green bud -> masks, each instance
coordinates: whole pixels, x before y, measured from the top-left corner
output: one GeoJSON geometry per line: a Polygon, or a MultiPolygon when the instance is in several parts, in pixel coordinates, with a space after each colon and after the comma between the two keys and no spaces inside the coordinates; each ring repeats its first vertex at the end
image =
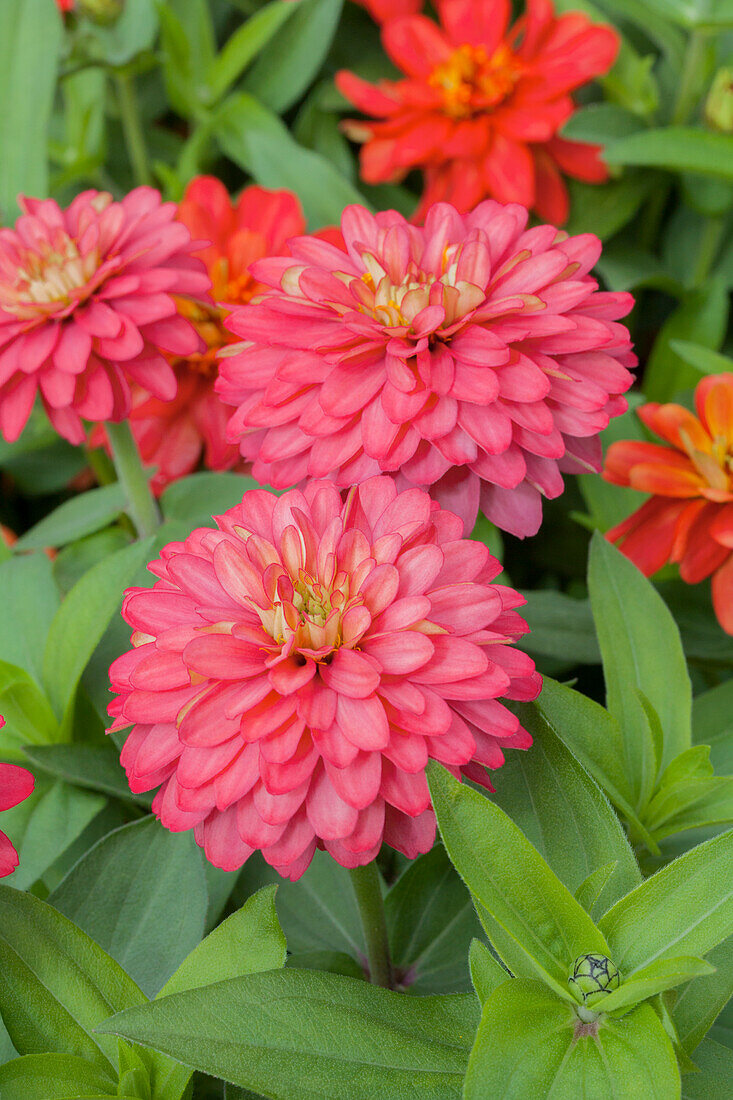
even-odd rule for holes
{"type": "Polygon", "coordinates": [[[575,962],[572,974],[568,979],[568,983],[573,993],[583,1003],[594,994],[611,992],[620,986],[620,973],[617,967],[604,955],[593,953],[588,953],[578,957],[575,962]]]}
{"type": "Polygon", "coordinates": [[[80,13],[99,25],[108,25],[115,22],[123,11],[125,0],[78,0],[77,7],[80,13]]]}
{"type": "Polygon", "coordinates": [[[733,134],[733,68],[722,68],[716,74],[705,104],[705,118],[710,126],[724,133],[733,134]]]}

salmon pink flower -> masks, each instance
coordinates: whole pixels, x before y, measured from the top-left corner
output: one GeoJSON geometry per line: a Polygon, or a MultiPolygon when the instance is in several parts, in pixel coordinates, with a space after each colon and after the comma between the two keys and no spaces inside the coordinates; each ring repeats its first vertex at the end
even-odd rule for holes
{"type": "MultiPolygon", "coordinates": [[[[0,762],[0,811],[8,810],[28,797],[34,788],[34,779],[30,772],[21,767],[0,762]]],[[[0,830],[0,878],[5,877],[13,873],[18,865],[18,857],[14,846],[6,835],[0,830]]],[[[5,724],[4,719],[0,716],[0,729],[5,724]]]]}
{"type": "Polygon", "coordinates": [[[417,488],[399,493],[392,478],[376,477],[349,491],[345,501],[332,482],[310,482],[279,497],[259,489],[246,493],[241,504],[217,518],[218,530],[197,529],[183,542],[169,544],[149,569],[160,578],[153,587],[128,590],[122,614],[133,629],[132,647],[111,666],[113,729],[134,724],[120,757],[134,792],[160,787],[152,804],[163,825],[174,831],[191,829],[212,864],[236,870],[256,848],[283,875],[297,880],[319,846],[348,868],[373,861],[383,841],[412,858],[431,849],[436,828],[424,769],[431,758],[492,790],[486,770],[502,766],[504,747],[527,748],[532,740],[498,698],[534,699],[542,684],[531,659],[510,644],[528,629],[514,609],[525,601],[514,590],[491,582],[501,568],[483,544],[461,539],[461,522],[417,488]]]}
{"type": "Polygon", "coordinates": [[[204,351],[172,359],[178,385],[175,399],[167,401],[136,389],[130,421],[144,463],[157,469],[150,485],[159,493],[167,484],[195,470],[203,454],[204,466],[214,470],[232,469],[240,460],[238,448],[225,440],[228,411],[214,391],[217,353],[234,339],[222,323],[231,305],[244,303],[263,289],[248,271],[252,262],[266,256],[283,254],[287,239],[305,231],[305,223],[297,197],[288,191],[272,192],[253,186],[246,188],[234,205],[223,183],[212,177],[198,177],[190,183],[178,208],[178,217],[196,240],[211,242],[196,253],[204,262],[213,285],[212,296],[216,304],[179,299],[179,311],[192,322],[202,340],[204,351]]]}
{"type": "Polygon", "coordinates": [[[193,327],[177,313],[174,295],[206,297],[210,284],[201,261],[192,256],[193,243],[186,227],[175,221],[175,205],[162,203],[158,191],[141,186],[116,203],[108,193],[89,191],[79,194],[65,211],[53,200],[20,199],[23,213],[13,228],[0,229],[0,431],[11,441],[20,436],[38,392],[57,432],[76,445],[85,439],[82,420],[119,422],[129,414],[131,401],[130,383],[136,383],[163,401],[176,394],[176,378],[164,355],[190,355],[200,347],[193,327]]]}
{"type": "Polygon", "coordinates": [[[694,585],[711,575],[713,604],[719,621],[726,633],[733,634],[733,372],[704,378],[695,389],[696,416],[681,405],[648,403],[637,410],[642,422],[664,441],[664,445],[632,440],[613,443],[609,449],[603,474],[606,481],[653,494],[641,507],[620,524],[607,532],[608,539],[619,544],[621,550],[649,577],[668,562],[678,563],[682,580],[694,585]]]}
{"type": "Polygon", "coordinates": [[[349,72],[338,73],[337,84],[342,93],[370,119],[345,123],[349,136],[365,143],[361,155],[362,176],[369,184],[399,180],[416,167],[425,171],[425,189],[416,220],[436,201],[450,201],[461,211],[469,210],[487,196],[536,209],[541,219],[562,225],[568,216],[568,194],[561,173],[592,183],[605,180],[608,172],[598,156],[599,147],[565,140],[557,133],[575,111],[571,92],[610,69],[619,48],[619,37],[611,27],[592,23],[578,11],[556,17],[550,0],[527,0],[526,12],[510,29],[511,0],[435,0],[441,26],[421,14],[387,21],[382,30],[383,45],[391,60],[405,75],[404,79],[371,84],[349,72]]]}
{"type": "Polygon", "coordinates": [[[632,308],[630,295],[602,293],[588,273],[600,254],[600,242],[589,234],[572,238],[548,225],[526,230],[527,210],[488,200],[464,217],[446,203],[430,208],[424,229],[411,226],[394,211],[371,215],[361,207],[347,207],[341,224],[347,252],[309,236],[290,241],[291,258],[269,259],[254,266],[255,276],[272,289],[262,300],[231,312],[227,325],[247,342],[243,350],[222,360],[217,388],[225,401],[238,407],[228,426],[258,480],[282,489],[307,477],[331,477],[342,488],[381,472],[398,473],[400,484],[427,487],[444,505],[462,516],[469,534],[480,506],[490,521],[518,536],[536,533],[541,521],[541,496],[556,497],[564,489],[560,471],[601,469],[599,432],[627,406],[621,395],[633,382],[627,367],[635,363],[627,330],[615,322],[632,308]]]}

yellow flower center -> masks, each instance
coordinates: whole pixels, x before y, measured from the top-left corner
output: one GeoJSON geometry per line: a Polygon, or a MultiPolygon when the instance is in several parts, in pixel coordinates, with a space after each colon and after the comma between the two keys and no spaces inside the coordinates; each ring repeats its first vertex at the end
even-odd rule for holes
{"type": "Polygon", "coordinates": [[[458,47],[447,61],[437,66],[428,78],[428,83],[442,93],[444,112],[455,119],[465,118],[494,108],[511,94],[522,70],[521,63],[507,44],[502,42],[490,56],[483,47],[466,44],[458,47]]]}

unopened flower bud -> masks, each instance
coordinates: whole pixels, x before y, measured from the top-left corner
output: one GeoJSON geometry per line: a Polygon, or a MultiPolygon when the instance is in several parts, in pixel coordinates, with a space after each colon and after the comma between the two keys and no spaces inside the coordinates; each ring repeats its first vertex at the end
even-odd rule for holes
{"type": "Polygon", "coordinates": [[[733,133],[733,68],[721,68],[716,75],[705,103],[705,118],[708,124],[719,131],[729,134],[733,133]]]}
{"type": "Polygon", "coordinates": [[[583,1003],[594,994],[603,993],[609,993],[618,988],[620,984],[620,973],[617,967],[604,955],[589,952],[578,957],[575,962],[572,974],[568,979],[568,983],[573,993],[583,1003]]]}
{"type": "Polygon", "coordinates": [[[78,0],[77,7],[79,12],[95,23],[101,25],[108,25],[116,21],[122,13],[124,6],[124,0],[78,0]]]}

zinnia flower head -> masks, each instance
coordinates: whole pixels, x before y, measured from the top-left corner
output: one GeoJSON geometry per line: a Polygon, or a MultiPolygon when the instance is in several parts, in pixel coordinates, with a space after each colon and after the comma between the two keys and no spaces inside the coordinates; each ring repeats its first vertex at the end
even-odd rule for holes
{"type": "MultiPolygon", "coordinates": [[[[19,766],[4,763],[0,763],[0,811],[8,810],[28,797],[34,788],[34,779],[30,772],[19,766]]],[[[18,865],[18,857],[15,848],[4,832],[0,831],[0,878],[5,877],[13,873],[18,865]]],[[[0,729],[5,723],[4,719],[0,717],[0,729]]]]}
{"type": "Polygon", "coordinates": [[[385,22],[382,33],[383,46],[391,59],[406,77],[373,85],[346,70],[338,73],[337,84],[342,93],[369,118],[344,124],[352,139],[362,141],[361,166],[363,178],[370,183],[399,180],[416,167],[425,171],[425,190],[416,219],[420,220],[433,202],[446,200],[465,212],[487,197],[535,208],[541,218],[562,225],[568,214],[568,194],[561,173],[592,183],[607,179],[607,170],[598,157],[599,147],[569,141],[557,135],[574,111],[571,92],[610,69],[619,48],[619,37],[611,27],[596,25],[578,11],[556,17],[550,0],[527,0],[526,12],[510,29],[511,0],[435,0],[441,25],[420,14],[385,22]]]}
{"type": "Polygon", "coordinates": [[[348,868],[372,861],[384,840],[411,858],[430,849],[436,829],[424,770],[430,757],[490,788],[486,770],[501,767],[504,747],[528,748],[531,738],[497,699],[534,699],[541,685],[532,660],[510,644],[528,628],[513,609],[525,601],[514,590],[491,583],[501,567],[482,544],[461,539],[461,522],[417,488],[399,493],[392,479],[377,476],[342,497],[332,482],[313,482],[279,497],[259,489],[246,493],[241,504],[217,518],[218,530],[197,529],[183,543],[171,543],[149,568],[160,578],[152,588],[127,591],[122,615],[133,628],[132,648],[111,666],[113,728],[134,724],[120,757],[134,792],[159,787],[152,806],[165,827],[175,831],[192,828],[211,863],[226,869],[239,868],[256,848],[282,874],[295,880],[305,871],[318,845],[348,868]]]}
{"type": "Polygon", "coordinates": [[[632,440],[613,443],[608,451],[603,476],[609,482],[653,494],[638,510],[606,534],[648,576],[669,562],[679,563],[680,575],[688,584],[696,584],[711,575],[713,604],[723,630],[733,635],[733,373],[705,377],[697,386],[695,396],[696,415],[678,404],[647,403],[636,410],[643,423],[664,441],[664,445],[632,440]]]}
{"type": "Polygon", "coordinates": [[[464,217],[448,204],[436,204],[422,229],[410,225],[394,211],[371,215],[360,207],[348,207],[341,222],[346,251],[307,236],[290,241],[291,258],[269,259],[254,266],[255,276],[272,289],[262,300],[232,312],[226,323],[247,342],[242,351],[222,360],[217,388],[225,401],[238,407],[228,426],[258,480],[282,489],[307,477],[331,477],[344,488],[380,472],[399,473],[400,484],[426,486],[447,507],[461,515],[470,534],[479,506],[497,526],[521,536],[536,533],[541,521],[541,496],[556,497],[564,489],[560,471],[601,469],[599,432],[627,406],[621,395],[633,381],[627,367],[635,363],[627,330],[615,322],[632,308],[629,294],[601,293],[588,273],[600,253],[600,242],[590,234],[571,238],[549,225],[526,230],[527,210],[486,201],[464,217]]]}
{"type": "Polygon", "coordinates": [[[23,211],[14,228],[0,229],[0,430],[11,442],[21,434],[38,391],[55,430],[76,445],[86,438],[81,420],[118,421],[129,415],[131,400],[130,384],[136,383],[163,401],[176,396],[176,378],[164,355],[190,355],[199,348],[199,339],[190,324],[177,313],[174,294],[206,298],[210,284],[202,263],[191,254],[194,245],[187,227],[175,221],[175,204],[162,204],[158,191],[141,186],[116,203],[108,193],[84,191],[63,211],[54,200],[19,199],[23,211]]]}
{"type": "Polygon", "coordinates": [[[195,470],[203,454],[205,467],[215,470],[231,469],[240,459],[238,448],[225,440],[228,411],[214,391],[217,353],[234,339],[222,322],[232,304],[242,304],[266,288],[257,284],[249,269],[252,262],[266,256],[283,254],[287,239],[305,231],[305,223],[297,197],[288,191],[268,191],[254,185],[245,189],[234,205],[223,183],[212,177],[199,177],[190,182],[178,209],[178,217],[195,240],[210,242],[195,253],[204,261],[213,286],[213,303],[179,299],[179,311],[192,322],[201,339],[204,350],[171,360],[179,388],[173,400],[165,400],[139,389],[134,393],[131,426],[145,464],[157,468],[150,485],[159,493],[167,484],[195,470]]]}
{"type": "Polygon", "coordinates": [[[421,11],[424,5],[424,0],[354,0],[361,6],[366,9],[374,20],[381,24],[393,19],[415,14],[421,11]]]}

